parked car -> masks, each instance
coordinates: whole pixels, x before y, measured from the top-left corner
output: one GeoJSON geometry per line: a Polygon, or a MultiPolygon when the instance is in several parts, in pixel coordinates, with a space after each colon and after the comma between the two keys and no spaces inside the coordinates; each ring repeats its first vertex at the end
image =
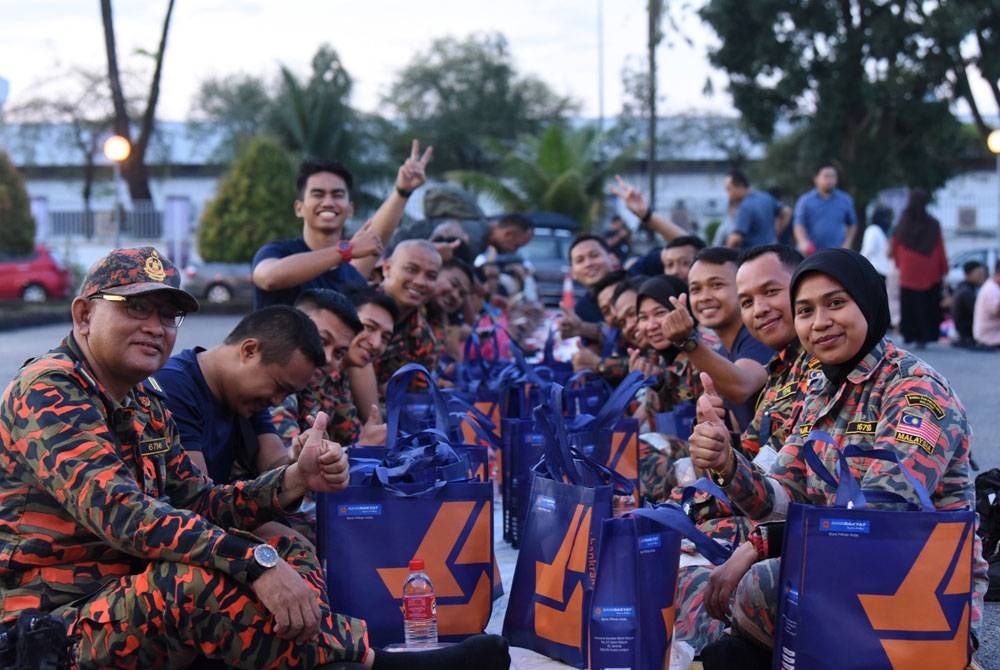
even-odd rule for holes
{"type": "MultiPolygon", "coordinates": [[[[516,253],[529,262],[533,269],[539,292],[539,298],[547,307],[557,307],[562,297],[562,286],[564,275],[569,269],[569,247],[579,229],[577,222],[564,215],[545,212],[539,212],[526,215],[535,223],[533,239],[516,253]]],[[[575,292],[579,298],[585,290],[581,287],[576,285],[575,292]]]]}
{"type": "Polygon", "coordinates": [[[972,261],[978,261],[986,267],[987,275],[991,277],[1000,252],[1000,247],[979,247],[959,252],[949,258],[949,271],[946,278],[947,285],[953,290],[964,279],[963,264],[972,261]]]}
{"type": "Polygon", "coordinates": [[[11,300],[20,299],[26,302],[40,303],[50,299],[62,299],[68,297],[71,290],[71,274],[59,257],[43,245],[38,245],[32,254],[21,256],[0,254],[0,299],[11,300]]]}
{"type": "Polygon", "coordinates": [[[220,304],[236,300],[252,300],[253,286],[251,276],[251,265],[247,263],[204,263],[187,265],[182,276],[182,287],[199,299],[209,303],[220,304]]]}

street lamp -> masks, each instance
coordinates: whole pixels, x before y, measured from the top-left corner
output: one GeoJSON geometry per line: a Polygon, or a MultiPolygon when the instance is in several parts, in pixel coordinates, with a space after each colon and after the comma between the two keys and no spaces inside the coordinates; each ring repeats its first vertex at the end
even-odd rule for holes
{"type": "Polygon", "coordinates": [[[114,212],[115,234],[115,248],[121,248],[122,215],[120,201],[121,164],[130,156],[131,146],[128,139],[119,135],[113,135],[104,142],[103,149],[105,157],[112,162],[114,179],[114,212]]]}
{"type": "Polygon", "coordinates": [[[996,155],[996,166],[998,186],[998,202],[997,219],[998,233],[1000,233],[1000,129],[994,129],[989,135],[987,139],[987,146],[990,151],[996,155]]]}

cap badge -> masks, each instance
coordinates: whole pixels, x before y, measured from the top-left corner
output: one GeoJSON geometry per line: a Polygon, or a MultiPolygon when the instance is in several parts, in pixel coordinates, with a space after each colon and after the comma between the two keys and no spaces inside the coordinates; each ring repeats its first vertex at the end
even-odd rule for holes
{"type": "Polygon", "coordinates": [[[153,251],[150,256],[145,260],[145,272],[153,281],[163,281],[166,277],[166,273],[156,251],[153,251]]]}

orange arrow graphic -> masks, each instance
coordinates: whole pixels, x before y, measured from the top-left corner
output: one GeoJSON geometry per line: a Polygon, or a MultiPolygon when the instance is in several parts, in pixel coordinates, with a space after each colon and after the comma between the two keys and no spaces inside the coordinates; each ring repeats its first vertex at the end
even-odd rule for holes
{"type": "Polygon", "coordinates": [[[586,527],[584,527],[584,505],[577,505],[566,533],[552,563],[548,564],[540,561],[536,561],[535,589],[537,594],[558,602],[564,602],[564,590],[566,569],[572,554],[577,554],[576,546],[580,541],[581,537],[584,544],[583,561],[575,561],[581,565],[576,572],[583,572],[586,556],[586,538],[589,533],[589,510],[586,516],[586,527]]]}
{"type": "Polygon", "coordinates": [[[859,594],[858,597],[874,630],[913,631],[948,631],[950,628],[936,595],[936,591],[953,559],[966,527],[965,523],[938,523],[894,595],[859,594]]]}
{"type": "Polygon", "coordinates": [[[574,589],[563,611],[538,602],[534,603],[535,631],[538,636],[570,647],[579,647],[582,639],[583,595],[583,586],[579,582],[574,589]]]}
{"type": "MultiPolygon", "coordinates": [[[[969,636],[968,630],[969,618],[969,605],[965,604],[962,617],[954,637],[949,640],[934,641],[920,640],[882,640],[882,645],[893,669],[910,668],[942,668],[955,667],[955,659],[965,659],[968,652],[969,636]]],[[[956,667],[964,667],[964,660],[956,667]]]]}
{"type": "Polygon", "coordinates": [[[489,605],[491,594],[490,582],[488,574],[484,569],[471,596],[466,604],[437,605],[439,631],[441,635],[468,635],[480,633],[484,630],[488,622],[491,610],[489,605]]]}
{"type": "MultiPolygon", "coordinates": [[[[462,596],[463,592],[447,565],[447,560],[472,513],[475,503],[471,501],[443,503],[427,531],[414,556],[424,559],[427,573],[434,585],[436,597],[451,597],[462,596]]],[[[401,598],[403,584],[409,572],[408,567],[398,568],[378,568],[377,572],[385,585],[394,598],[401,598]]]]}

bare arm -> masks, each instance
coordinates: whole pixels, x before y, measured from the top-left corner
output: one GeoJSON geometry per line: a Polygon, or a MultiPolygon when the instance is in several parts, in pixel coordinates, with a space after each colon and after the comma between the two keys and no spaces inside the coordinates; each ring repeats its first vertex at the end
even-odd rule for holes
{"type": "Polygon", "coordinates": [[[253,269],[252,280],[259,289],[266,291],[274,291],[298,286],[315,278],[327,271],[339,266],[343,259],[335,245],[321,249],[294,254],[283,258],[264,259],[253,269]]]}
{"type": "Polygon", "coordinates": [[[283,443],[281,439],[277,434],[272,433],[258,434],[258,448],[255,465],[259,474],[290,463],[289,450],[283,443]]]}
{"type": "Polygon", "coordinates": [[[616,174],[617,187],[611,187],[611,193],[622,199],[629,211],[643,220],[649,214],[647,225],[652,230],[669,242],[673,239],[687,234],[686,230],[669,220],[654,212],[650,212],[643,195],[639,190],[625,182],[620,176],[616,174]]]}
{"type": "MultiPolygon", "coordinates": [[[[390,239],[396,230],[402,217],[408,197],[407,196],[426,182],[426,166],[432,156],[433,148],[429,147],[420,156],[418,140],[414,139],[411,146],[411,154],[399,168],[393,189],[371,219],[371,231],[379,237],[383,246],[388,244],[390,239]]],[[[379,257],[366,256],[353,259],[351,263],[364,277],[368,278],[379,257]]]]}
{"type": "Polygon", "coordinates": [[[377,382],[373,367],[370,363],[369,365],[362,367],[349,367],[345,369],[349,381],[354,403],[363,422],[369,420],[372,405],[378,405],[379,399],[377,382]]]}
{"type": "Polygon", "coordinates": [[[855,224],[847,227],[843,244],[843,248],[847,248],[848,249],[852,247],[853,241],[857,231],[858,226],[855,224]]]}
{"type": "Polygon", "coordinates": [[[728,235],[725,242],[725,246],[730,248],[737,249],[741,248],[743,241],[744,237],[742,233],[734,231],[728,235]]]}
{"type": "Polygon", "coordinates": [[[787,206],[782,206],[778,214],[775,219],[775,230],[776,236],[780,237],[790,224],[792,219],[792,214],[791,209],[787,206]]]}

